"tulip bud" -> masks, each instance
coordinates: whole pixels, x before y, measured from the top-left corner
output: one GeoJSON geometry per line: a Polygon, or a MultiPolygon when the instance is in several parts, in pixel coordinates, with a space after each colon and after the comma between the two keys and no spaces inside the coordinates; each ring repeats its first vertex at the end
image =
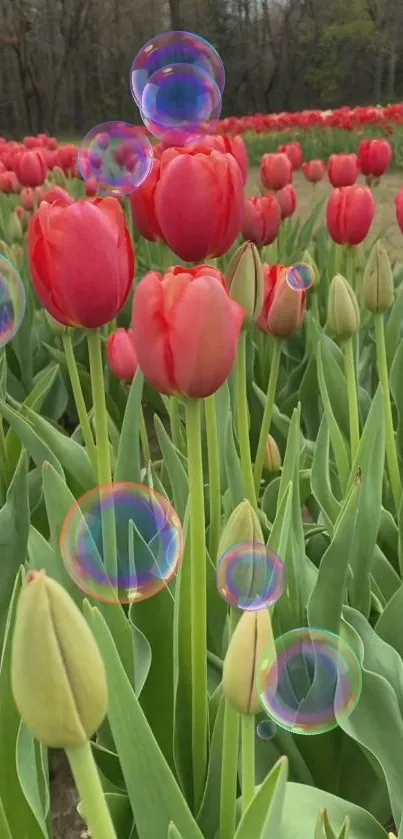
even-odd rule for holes
{"type": "Polygon", "coordinates": [[[268,648],[274,651],[274,642],[270,615],[267,609],[256,611],[244,611],[237,625],[230,641],[224,662],[222,683],[224,696],[231,705],[240,713],[249,714],[258,713],[262,708],[256,688],[257,669],[260,665],[262,656],[268,648]]]}
{"type": "Polygon", "coordinates": [[[360,313],[357,299],[353,290],[345,278],[338,274],[333,279],[330,284],[328,304],[328,325],[335,337],[343,341],[347,340],[358,331],[360,323],[360,313]]]}
{"type": "Polygon", "coordinates": [[[252,506],[249,501],[245,499],[235,508],[223,529],[219,545],[218,556],[220,557],[233,546],[243,543],[256,543],[260,544],[264,543],[264,538],[259,520],[252,506]]]}
{"type": "Polygon", "coordinates": [[[87,623],[76,605],[60,584],[46,576],[44,571],[30,571],[27,575],[18,603],[12,646],[11,665],[12,690],[17,707],[25,724],[36,738],[50,747],[69,748],[85,743],[99,727],[107,712],[107,691],[105,670],[99,649],[87,623]]]}
{"type": "Polygon", "coordinates": [[[24,258],[24,250],[22,245],[17,243],[13,243],[10,248],[10,258],[13,263],[19,266],[21,266],[23,262],[24,258]]]}
{"type": "Polygon", "coordinates": [[[264,289],[263,267],[256,246],[250,242],[246,242],[237,249],[231,260],[226,275],[230,291],[230,297],[242,306],[246,314],[246,323],[256,322],[261,312],[263,303],[264,289]]]}
{"type": "Polygon", "coordinates": [[[69,327],[61,323],[54,318],[44,309],[46,319],[51,329],[54,334],[62,336],[66,334],[69,328],[69,327]]]}
{"type": "Polygon", "coordinates": [[[264,464],[266,469],[270,472],[279,472],[282,464],[280,452],[277,444],[274,438],[269,434],[266,445],[265,458],[264,464]]]}
{"type": "Polygon", "coordinates": [[[312,287],[318,286],[320,279],[320,275],[318,267],[315,261],[312,256],[307,249],[304,253],[302,260],[302,263],[309,265],[312,271],[313,278],[312,287]]]}
{"type": "Polygon", "coordinates": [[[52,172],[52,176],[54,184],[64,188],[66,187],[66,177],[64,174],[63,170],[59,166],[55,166],[52,172]]]}
{"type": "Polygon", "coordinates": [[[14,211],[10,216],[7,227],[7,234],[8,238],[12,243],[21,241],[23,237],[23,230],[21,222],[19,218],[14,211]]]}
{"type": "Polygon", "coordinates": [[[388,254],[382,243],[378,240],[372,248],[364,273],[363,280],[363,302],[367,309],[374,313],[381,313],[386,311],[393,305],[394,297],[394,289],[393,276],[388,254]]]}

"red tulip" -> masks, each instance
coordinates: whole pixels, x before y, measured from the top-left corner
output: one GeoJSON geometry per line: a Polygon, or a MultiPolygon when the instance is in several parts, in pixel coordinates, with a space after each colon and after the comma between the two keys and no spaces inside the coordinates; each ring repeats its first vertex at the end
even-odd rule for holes
{"type": "Polygon", "coordinates": [[[296,192],[292,184],[288,184],[275,194],[280,207],[281,217],[283,220],[293,215],[296,208],[297,198],[296,192]]]}
{"type": "Polygon", "coordinates": [[[316,159],[308,162],[302,163],[302,170],[305,177],[307,181],[315,184],[323,179],[325,175],[326,171],[326,167],[324,162],[320,159],[316,159]]]}
{"type": "Polygon", "coordinates": [[[257,326],[261,331],[272,334],[275,338],[286,338],[300,327],[304,315],[306,304],[306,291],[292,288],[286,281],[287,268],[282,263],[271,266],[263,264],[265,288],[265,294],[262,312],[257,322],[257,326]]]}
{"type": "Polygon", "coordinates": [[[34,201],[34,191],[31,187],[26,187],[21,190],[20,197],[21,204],[25,211],[33,211],[34,201]]]}
{"type": "Polygon", "coordinates": [[[123,380],[128,381],[132,380],[138,367],[137,355],[136,354],[132,329],[127,330],[123,328],[119,328],[109,336],[107,343],[107,358],[109,366],[114,375],[123,380]]]}
{"type": "Polygon", "coordinates": [[[283,153],[271,153],[269,154],[264,154],[261,161],[260,170],[260,176],[263,186],[270,190],[279,190],[291,182],[293,173],[292,165],[287,155],[283,153]]]}
{"type": "Polygon", "coordinates": [[[155,191],[155,216],[165,242],[176,255],[188,262],[201,260],[207,257],[216,257],[225,254],[241,232],[244,212],[244,186],[241,170],[233,155],[206,148],[205,153],[173,148],[163,152],[160,162],[160,172],[155,191]]]}
{"type": "Polygon", "coordinates": [[[396,214],[397,222],[402,233],[403,233],[403,188],[401,188],[397,194],[395,200],[396,214]]]}
{"type": "Polygon", "coordinates": [[[359,173],[357,155],[353,154],[332,154],[328,160],[328,178],[333,187],[339,188],[355,184],[359,173]]]}
{"type": "Polygon", "coordinates": [[[142,237],[150,241],[162,240],[162,234],[155,213],[155,191],[159,179],[160,169],[160,161],[155,159],[152,171],[145,181],[130,197],[132,217],[135,225],[142,237]]]}
{"type": "Polygon", "coordinates": [[[65,205],[68,205],[74,203],[74,198],[65,190],[61,186],[54,185],[48,189],[44,189],[40,191],[39,201],[45,201],[50,204],[56,201],[65,205]]]}
{"type": "Polygon", "coordinates": [[[217,271],[209,266],[199,266],[194,268],[176,267],[164,274],[149,272],[138,285],[134,297],[132,323],[139,366],[152,386],[163,394],[182,394],[197,398],[205,397],[215,392],[226,380],[234,363],[238,340],[244,319],[244,311],[235,301],[231,300],[225,287],[225,280],[217,271]]]}
{"type": "Polygon", "coordinates": [[[259,247],[271,244],[276,238],[279,231],[281,220],[281,216],[279,204],[274,196],[269,194],[263,197],[259,197],[253,196],[245,201],[245,210],[242,234],[245,240],[249,240],[259,247]]]}
{"type": "Polygon", "coordinates": [[[362,173],[366,176],[380,177],[387,171],[392,159],[392,148],[389,142],[384,139],[368,139],[361,141],[358,150],[358,162],[362,173]]]}
{"type": "Polygon", "coordinates": [[[16,158],[15,165],[15,172],[19,182],[22,186],[31,187],[41,186],[45,180],[47,171],[45,161],[42,152],[37,148],[32,150],[23,152],[16,158]]]}
{"type": "Polygon", "coordinates": [[[285,153],[289,159],[292,165],[293,170],[297,170],[300,169],[303,161],[303,152],[300,143],[296,141],[290,142],[280,146],[278,150],[281,153],[285,153]]]}
{"type": "Polygon", "coordinates": [[[72,171],[77,159],[77,147],[73,144],[64,144],[59,147],[58,152],[58,158],[60,166],[66,174],[72,171]]]}
{"type": "Polygon", "coordinates": [[[126,226],[123,210],[115,198],[89,200],[81,200],[67,206],[43,202],[33,217],[30,226],[28,239],[31,276],[35,290],[42,304],[56,320],[66,325],[96,328],[111,321],[122,308],[130,292],[134,273],[134,255],[130,235],[126,226]]]}
{"type": "Polygon", "coordinates": [[[333,190],[327,202],[327,225],[331,238],[338,244],[356,245],[362,242],[368,234],[375,212],[375,204],[371,190],[367,187],[362,187],[355,185],[333,190]]]}
{"type": "Polygon", "coordinates": [[[18,194],[21,190],[21,186],[14,171],[7,171],[5,172],[0,172],[0,192],[3,192],[5,194],[18,194]]]}

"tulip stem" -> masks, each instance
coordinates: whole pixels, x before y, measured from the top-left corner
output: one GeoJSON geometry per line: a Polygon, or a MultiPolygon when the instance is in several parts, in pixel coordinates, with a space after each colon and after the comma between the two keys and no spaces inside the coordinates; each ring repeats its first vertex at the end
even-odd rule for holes
{"type": "Polygon", "coordinates": [[[246,332],[244,329],[240,335],[236,363],[236,390],[237,412],[237,422],[241,464],[243,476],[245,496],[250,502],[256,511],[257,509],[257,498],[253,476],[253,472],[250,447],[249,428],[249,412],[247,394],[246,371],[246,332]]]}
{"type": "Polygon", "coordinates": [[[108,806],[105,797],[89,741],[83,744],[66,750],[66,753],[80,798],[83,815],[88,827],[92,839],[117,839],[116,833],[108,806]]]}
{"type": "Polygon", "coordinates": [[[181,450],[180,416],[179,415],[179,402],[177,397],[171,396],[169,399],[169,410],[170,424],[172,440],[175,446],[179,450],[181,450]]]}
{"type": "Polygon", "coordinates": [[[262,422],[255,461],[254,470],[254,477],[256,493],[259,493],[260,483],[262,475],[266,448],[269,433],[277,385],[279,370],[281,351],[281,343],[278,339],[274,340],[269,380],[262,422]]]}
{"type": "Polygon", "coordinates": [[[71,332],[67,331],[62,337],[62,341],[71,385],[76,408],[83,438],[87,453],[95,470],[97,469],[97,455],[90,423],[79,376],[72,343],[71,332]]]}
{"type": "Polygon", "coordinates": [[[210,520],[209,543],[209,554],[212,561],[216,564],[220,535],[221,511],[221,491],[220,468],[219,447],[217,427],[217,420],[215,394],[214,394],[204,400],[205,408],[207,439],[209,480],[210,520]]]}
{"type": "Polygon", "coordinates": [[[345,370],[347,382],[350,438],[351,460],[353,462],[355,456],[359,445],[360,436],[359,425],[359,419],[356,376],[354,359],[353,342],[351,337],[344,343],[344,352],[345,370]]]}
{"type": "MultiPolygon", "coordinates": [[[[108,427],[108,418],[106,405],[102,353],[101,333],[100,329],[88,330],[87,336],[89,355],[91,381],[96,437],[98,485],[101,487],[112,482],[112,476],[108,427]]],[[[113,506],[102,510],[101,515],[103,550],[105,566],[111,580],[116,581],[117,569],[117,548],[115,514],[113,506]]]]}
{"type": "MultiPolygon", "coordinates": [[[[221,781],[220,812],[220,839],[233,839],[236,831],[236,810],[239,740],[240,714],[225,700],[224,712],[223,735],[221,781]]],[[[230,638],[233,633],[237,622],[237,615],[235,611],[230,610],[230,638]]]]}
{"type": "Polygon", "coordinates": [[[255,714],[243,714],[241,718],[242,756],[242,811],[245,811],[254,797],[255,787],[255,714]]]}
{"type": "Polygon", "coordinates": [[[191,603],[191,647],[192,681],[192,742],[194,802],[196,810],[202,801],[207,767],[207,724],[208,720],[207,709],[208,692],[207,683],[207,612],[204,490],[201,435],[201,401],[197,399],[188,399],[186,403],[186,417],[190,518],[191,603]]]}
{"type": "Polygon", "coordinates": [[[398,514],[402,492],[402,488],[399,465],[396,447],[391,402],[390,395],[385,341],[384,318],[382,313],[374,315],[377,358],[378,373],[382,388],[382,393],[384,406],[385,424],[385,444],[389,475],[396,511],[398,514]]]}

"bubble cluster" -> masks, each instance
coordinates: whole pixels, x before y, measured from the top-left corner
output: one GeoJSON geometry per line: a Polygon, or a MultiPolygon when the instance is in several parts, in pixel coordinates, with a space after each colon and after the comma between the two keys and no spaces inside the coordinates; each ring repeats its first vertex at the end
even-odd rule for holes
{"type": "Polygon", "coordinates": [[[183,533],[181,523],[174,509],[165,497],[141,484],[120,482],[103,485],[85,494],[70,509],[63,523],[60,541],[61,553],[68,573],[79,588],[93,598],[110,603],[131,603],[147,599],[161,591],[177,572],[183,555],[183,533]],[[110,572],[112,560],[114,571],[110,572]]]}
{"type": "Polygon", "coordinates": [[[108,196],[120,196],[129,194],[139,187],[146,179],[150,173],[153,165],[153,152],[152,145],[142,129],[133,125],[119,121],[111,121],[97,126],[90,130],[84,138],[78,150],[78,167],[84,180],[90,180],[95,182],[98,194],[108,196]]]}
{"type": "Polygon", "coordinates": [[[216,582],[219,593],[229,605],[247,611],[256,611],[267,607],[275,603],[282,594],[285,584],[285,566],[279,557],[266,544],[255,542],[245,542],[232,546],[219,559],[216,569],[216,582]]]}
{"type": "Polygon", "coordinates": [[[22,323],[25,314],[26,306],[26,297],[24,285],[17,271],[11,262],[7,258],[0,254],[0,349],[12,340],[18,331],[22,323]]]}
{"type": "Polygon", "coordinates": [[[286,275],[286,280],[289,286],[295,290],[300,290],[304,291],[309,289],[314,284],[314,275],[313,270],[309,264],[303,263],[297,263],[289,268],[286,275]]]}
{"type": "Polygon", "coordinates": [[[259,722],[256,729],[257,736],[261,739],[266,741],[272,739],[275,735],[276,731],[276,727],[273,722],[269,719],[264,719],[259,722]]]}
{"type": "Polygon", "coordinates": [[[290,631],[279,637],[265,653],[258,669],[257,690],[263,707],[273,722],[280,727],[297,734],[309,735],[325,733],[338,726],[341,720],[348,718],[359,701],[362,684],[362,671],[357,657],[351,648],[341,637],[324,629],[308,628],[298,628],[290,631]]]}

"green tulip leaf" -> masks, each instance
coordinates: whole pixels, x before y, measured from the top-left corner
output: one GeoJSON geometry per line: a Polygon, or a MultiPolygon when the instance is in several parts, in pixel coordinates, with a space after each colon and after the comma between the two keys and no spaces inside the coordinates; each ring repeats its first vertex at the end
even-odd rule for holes
{"type": "Polygon", "coordinates": [[[286,757],[282,757],[272,769],[261,786],[257,790],[252,801],[246,810],[239,824],[234,839],[250,839],[254,837],[258,839],[269,839],[273,836],[280,836],[282,817],[287,784],[288,764],[286,757]]]}
{"type": "Polygon", "coordinates": [[[314,839],[319,810],[326,809],[328,817],[338,837],[348,817],[349,823],[348,839],[387,839],[387,833],[375,819],[363,809],[347,801],[341,799],[323,790],[300,784],[289,782],[286,788],[282,827],[278,834],[278,839],[314,839]]]}
{"type": "Polygon", "coordinates": [[[122,426],[116,460],[114,475],[115,482],[141,482],[140,445],[140,416],[144,382],[144,378],[140,370],[138,369],[133,379],[130,389],[122,426]]]}

